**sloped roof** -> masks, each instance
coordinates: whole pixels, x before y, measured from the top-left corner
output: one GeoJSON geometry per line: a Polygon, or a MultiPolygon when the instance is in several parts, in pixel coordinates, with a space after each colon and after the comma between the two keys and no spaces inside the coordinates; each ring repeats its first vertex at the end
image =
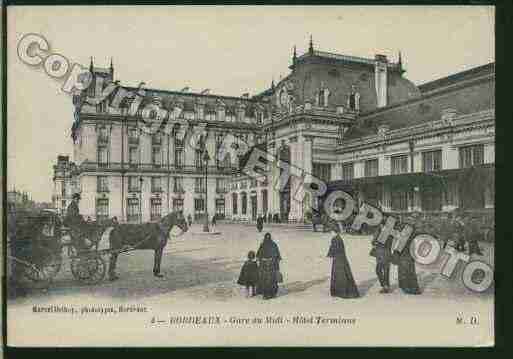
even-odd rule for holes
{"type": "Polygon", "coordinates": [[[454,74],[419,85],[418,88],[421,92],[421,93],[425,93],[440,89],[440,88],[448,86],[459,83],[459,82],[475,78],[476,76],[480,76],[485,75],[491,73],[495,71],[495,63],[493,62],[481,66],[475,67],[471,69],[454,74]]]}
{"type": "MultiPolygon", "coordinates": [[[[373,59],[360,57],[356,56],[346,55],[334,53],[323,51],[314,50],[313,52],[313,56],[315,56],[330,59],[347,62],[357,63],[361,64],[374,66],[377,60],[373,59]]],[[[387,62],[387,67],[392,68],[399,68],[399,65],[396,63],[387,62]]],[[[303,59],[307,57],[312,56],[308,51],[302,55],[297,58],[299,59],[303,59]]]]}
{"type": "MultiPolygon", "coordinates": [[[[450,81],[452,87],[439,86],[437,91],[433,90],[417,99],[408,100],[398,104],[378,109],[361,115],[356,122],[344,135],[344,140],[349,140],[376,134],[379,126],[386,125],[392,130],[416,125],[440,119],[442,110],[450,108],[456,110],[458,114],[467,114],[494,108],[495,104],[495,89],[494,76],[482,77],[483,71],[476,71],[473,79],[465,75],[460,78],[460,87],[454,78],[458,78],[456,73],[450,81]]],[[[447,79],[440,79],[438,83],[447,83],[447,79]]],[[[489,67],[488,75],[494,74],[489,67]]]]}

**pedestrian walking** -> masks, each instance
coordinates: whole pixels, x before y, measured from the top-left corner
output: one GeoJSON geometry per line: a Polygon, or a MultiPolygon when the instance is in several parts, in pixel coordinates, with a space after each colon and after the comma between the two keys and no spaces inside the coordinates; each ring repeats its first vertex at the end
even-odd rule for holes
{"type": "Polygon", "coordinates": [[[351,298],[355,298],[359,297],[359,292],[357,287],[346,255],[344,242],[340,234],[340,230],[335,222],[330,224],[328,224],[330,231],[333,235],[327,256],[332,258],[330,293],[332,297],[351,298]]]}

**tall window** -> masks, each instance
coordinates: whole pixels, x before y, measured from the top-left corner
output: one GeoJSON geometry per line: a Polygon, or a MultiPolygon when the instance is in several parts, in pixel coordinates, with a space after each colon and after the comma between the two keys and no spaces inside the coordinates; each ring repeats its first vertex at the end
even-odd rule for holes
{"type": "Polygon", "coordinates": [[[151,191],[154,193],[158,192],[162,192],[162,178],[160,177],[151,177],[151,191]]]}
{"type": "Polygon", "coordinates": [[[108,151],[106,146],[98,146],[97,153],[97,161],[99,166],[102,167],[106,167],[108,164],[108,151]]]}
{"type": "Polygon", "coordinates": [[[205,185],[204,178],[195,178],[195,192],[198,193],[204,193],[205,191],[205,185]]]}
{"type": "Polygon", "coordinates": [[[208,121],[215,121],[216,119],[216,114],[214,109],[207,109],[205,113],[205,120],[208,121]]]}
{"type": "Polygon", "coordinates": [[[129,176],[128,179],[128,191],[131,192],[139,192],[140,190],[140,178],[136,176],[129,176]]]}
{"type": "Polygon", "coordinates": [[[263,190],[262,191],[262,211],[264,214],[268,212],[268,193],[266,189],[265,189],[263,190]]]}
{"type": "Polygon", "coordinates": [[[196,213],[203,213],[205,210],[205,202],[203,198],[195,198],[194,201],[194,209],[196,213]]]}
{"type": "Polygon", "coordinates": [[[96,220],[99,221],[103,220],[108,219],[109,215],[109,200],[107,199],[97,199],[96,202],[96,220]]]}
{"type": "Polygon", "coordinates": [[[434,150],[436,151],[431,151],[422,153],[423,159],[423,166],[424,172],[438,171],[442,169],[442,154],[441,150],[434,150]]]}
{"type": "Polygon", "coordinates": [[[397,155],[399,156],[395,156],[391,157],[391,174],[398,174],[407,173],[408,171],[408,156],[406,155],[397,155]]]}
{"type": "Polygon", "coordinates": [[[313,173],[314,177],[315,177],[325,182],[327,182],[331,180],[331,166],[330,164],[322,163],[313,163],[312,166],[313,173]]]}
{"type": "Polygon", "coordinates": [[[160,132],[157,132],[152,135],[152,144],[153,146],[157,146],[162,144],[162,136],[160,132]]]}
{"type": "Polygon", "coordinates": [[[139,136],[137,128],[133,127],[128,129],[128,143],[133,144],[137,144],[139,141],[139,136]]]}
{"type": "Polygon", "coordinates": [[[152,198],[150,201],[150,220],[153,221],[157,220],[161,218],[161,211],[162,207],[161,200],[160,198],[152,198]]]}
{"type": "Polygon", "coordinates": [[[173,211],[183,211],[183,199],[177,198],[175,198],[174,197],[172,207],[173,205],[173,211]]]}
{"type": "Polygon", "coordinates": [[[342,179],[345,180],[352,180],[354,177],[354,165],[353,163],[349,163],[347,164],[343,164],[342,167],[342,179]]]}
{"type": "Polygon", "coordinates": [[[185,161],[184,160],[184,145],[183,140],[176,139],[175,142],[174,161],[176,167],[179,168],[183,167],[185,161]]]}
{"type": "Polygon", "coordinates": [[[218,219],[221,219],[225,217],[225,200],[223,199],[216,199],[216,212],[215,212],[218,219]]]}
{"type": "Polygon", "coordinates": [[[244,215],[247,213],[247,194],[244,192],[242,192],[241,197],[242,206],[241,210],[241,214],[244,215]]]}
{"type": "Polygon", "coordinates": [[[391,191],[391,207],[393,211],[407,211],[408,209],[408,191],[404,190],[396,190],[398,189],[391,191]]]}
{"type": "Polygon", "coordinates": [[[235,216],[238,212],[238,197],[237,193],[233,193],[232,196],[232,211],[235,216]]]}
{"type": "Polygon", "coordinates": [[[98,176],[97,179],[97,192],[107,192],[109,191],[108,184],[108,177],[106,176],[98,176]]]}
{"type": "Polygon", "coordinates": [[[152,149],[152,164],[157,167],[160,167],[162,163],[162,156],[161,147],[159,146],[153,146],[152,149]]]}
{"type": "Polygon", "coordinates": [[[203,151],[199,149],[196,149],[195,152],[195,165],[197,169],[203,168],[203,151]]]}
{"type": "Polygon", "coordinates": [[[237,119],[236,118],[235,108],[229,107],[227,109],[226,107],[225,120],[228,122],[233,122],[237,119]]]}
{"type": "Polygon", "coordinates": [[[460,163],[460,168],[466,168],[483,164],[484,162],[484,145],[480,144],[481,145],[476,145],[461,147],[459,151],[460,163]]]}
{"type": "Polygon", "coordinates": [[[184,192],[183,183],[183,178],[181,177],[174,177],[173,186],[173,192],[178,193],[182,193],[184,192]]]}
{"type": "Polygon", "coordinates": [[[138,222],[140,218],[140,211],[139,200],[136,198],[129,198],[127,201],[127,221],[130,222],[138,222]]]}
{"type": "Polygon", "coordinates": [[[366,160],[365,162],[364,173],[365,177],[373,177],[378,176],[378,159],[373,159],[369,160],[366,160]]]}
{"type": "Polygon", "coordinates": [[[217,178],[216,181],[216,192],[219,193],[226,193],[227,191],[227,179],[223,178],[217,178]]]}
{"type": "Polygon", "coordinates": [[[138,147],[130,147],[129,150],[129,165],[132,166],[137,166],[138,162],[138,147]]]}
{"type": "Polygon", "coordinates": [[[108,131],[106,126],[102,126],[99,128],[98,139],[98,143],[108,143],[108,131]]]}

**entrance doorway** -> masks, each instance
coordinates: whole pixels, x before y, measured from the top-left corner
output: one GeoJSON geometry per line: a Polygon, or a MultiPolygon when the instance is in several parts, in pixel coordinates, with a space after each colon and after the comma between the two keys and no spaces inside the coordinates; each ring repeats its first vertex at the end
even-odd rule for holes
{"type": "Polygon", "coordinates": [[[257,215],[257,196],[255,195],[256,196],[251,196],[251,217],[253,221],[256,221],[257,215]]]}

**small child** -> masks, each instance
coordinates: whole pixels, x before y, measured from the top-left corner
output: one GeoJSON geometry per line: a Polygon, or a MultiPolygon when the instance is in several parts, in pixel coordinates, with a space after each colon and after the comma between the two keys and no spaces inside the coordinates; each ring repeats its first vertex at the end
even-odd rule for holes
{"type": "Polygon", "coordinates": [[[258,266],[255,260],[255,251],[249,251],[247,256],[248,260],[244,264],[241,269],[240,275],[237,284],[247,287],[246,288],[247,297],[256,295],[256,287],[258,279],[258,266]]]}

